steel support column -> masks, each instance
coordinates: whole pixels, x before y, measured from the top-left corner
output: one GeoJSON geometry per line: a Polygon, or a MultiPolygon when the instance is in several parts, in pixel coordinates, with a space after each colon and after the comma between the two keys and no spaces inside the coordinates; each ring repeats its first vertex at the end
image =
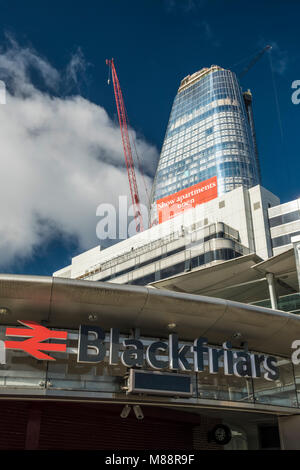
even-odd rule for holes
{"type": "Polygon", "coordinates": [[[266,277],[268,284],[270,297],[271,305],[272,309],[278,310],[278,304],[276,291],[275,282],[275,277],[273,273],[268,273],[267,272],[266,277]]]}

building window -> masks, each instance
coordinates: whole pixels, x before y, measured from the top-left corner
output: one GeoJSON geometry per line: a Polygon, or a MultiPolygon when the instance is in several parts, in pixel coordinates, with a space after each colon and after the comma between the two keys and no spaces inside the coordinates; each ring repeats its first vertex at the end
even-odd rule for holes
{"type": "Polygon", "coordinates": [[[300,220],[300,211],[298,210],[296,211],[295,211],[280,215],[269,219],[270,227],[272,228],[277,226],[282,225],[298,220],[300,220]]]}
{"type": "Polygon", "coordinates": [[[287,245],[291,243],[291,237],[298,235],[300,235],[300,231],[292,233],[278,237],[272,239],[272,247],[275,248],[281,246],[287,245]]]}

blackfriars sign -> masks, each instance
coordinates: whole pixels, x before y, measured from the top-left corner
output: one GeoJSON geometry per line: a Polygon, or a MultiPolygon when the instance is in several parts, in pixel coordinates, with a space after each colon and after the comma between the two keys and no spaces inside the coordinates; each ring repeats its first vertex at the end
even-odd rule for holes
{"type": "MultiPolygon", "coordinates": [[[[106,332],[99,326],[81,325],[79,330],[77,354],[77,362],[82,363],[100,363],[106,358],[108,349],[110,365],[117,365],[120,361],[126,368],[142,368],[146,366],[156,370],[183,371],[201,373],[207,366],[210,374],[217,374],[221,366],[225,375],[234,375],[238,377],[263,378],[267,380],[277,380],[279,376],[279,370],[276,357],[248,352],[247,347],[243,350],[233,350],[230,341],[225,341],[221,348],[209,346],[207,338],[201,337],[195,339],[192,345],[180,344],[177,334],[170,334],[167,341],[149,341],[133,338],[122,339],[118,328],[111,328],[108,344],[105,340],[106,332]]],[[[68,351],[66,343],[69,332],[58,330],[51,330],[32,321],[19,321],[27,328],[6,328],[6,336],[19,339],[3,341],[5,349],[20,350],[24,351],[36,358],[42,360],[56,360],[52,357],[45,352],[59,352],[74,353],[74,349],[68,351]]]]}

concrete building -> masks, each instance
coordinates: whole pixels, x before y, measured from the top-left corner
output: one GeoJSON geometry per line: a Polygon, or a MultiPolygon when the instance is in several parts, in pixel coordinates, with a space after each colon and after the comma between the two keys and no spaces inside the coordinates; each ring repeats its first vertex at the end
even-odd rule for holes
{"type": "Polygon", "coordinates": [[[291,247],[291,237],[295,236],[300,234],[300,198],[268,209],[269,223],[272,243],[273,255],[278,254],[291,247]]]}
{"type": "Polygon", "coordinates": [[[54,273],[55,277],[111,282],[120,284],[147,285],[157,288],[210,296],[260,305],[297,313],[300,311],[299,286],[294,251],[291,239],[300,232],[300,220],[286,221],[299,215],[298,209],[299,199],[281,205],[277,197],[260,186],[247,189],[240,187],[211,201],[186,211],[174,218],[103,250],[98,246],[73,258],[70,265],[54,273]],[[281,240],[284,245],[274,247],[274,241],[281,240]]]}
{"type": "Polygon", "coordinates": [[[278,205],[280,199],[259,185],[249,189],[239,187],[206,203],[185,211],[174,218],[166,221],[132,237],[103,250],[99,246],[77,256],[72,259],[72,264],[54,273],[54,276],[65,277],[76,279],[98,280],[129,284],[145,285],[180,273],[218,264],[230,259],[235,258],[254,252],[259,258],[266,259],[272,255],[271,237],[268,228],[268,207],[278,205]]]}

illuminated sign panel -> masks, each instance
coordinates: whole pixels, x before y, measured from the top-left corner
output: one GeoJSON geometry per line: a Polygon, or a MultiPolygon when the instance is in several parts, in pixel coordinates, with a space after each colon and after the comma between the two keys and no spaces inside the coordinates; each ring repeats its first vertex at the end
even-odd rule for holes
{"type": "Polygon", "coordinates": [[[156,201],[158,214],[159,223],[169,220],[186,210],[193,208],[200,204],[210,201],[218,196],[217,181],[217,177],[215,176],[211,178],[184,189],[178,192],[160,199],[156,201]]]}
{"type": "Polygon", "coordinates": [[[178,374],[155,371],[156,372],[136,369],[131,369],[128,382],[128,393],[147,393],[163,395],[191,396],[193,390],[191,380],[191,376],[189,375],[178,374]]]}

